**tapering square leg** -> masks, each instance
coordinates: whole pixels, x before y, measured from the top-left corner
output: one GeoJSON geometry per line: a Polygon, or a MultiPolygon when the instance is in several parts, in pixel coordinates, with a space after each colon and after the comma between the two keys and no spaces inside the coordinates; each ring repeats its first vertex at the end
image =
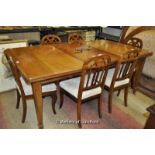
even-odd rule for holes
{"type": "Polygon", "coordinates": [[[35,82],[31,84],[33,85],[32,86],[34,98],[35,106],[37,117],[38,122],[38,126],[41,130],[43,127],[43,107],[42,94],[42,90],[41,83],[39,82],[35,82]]]}

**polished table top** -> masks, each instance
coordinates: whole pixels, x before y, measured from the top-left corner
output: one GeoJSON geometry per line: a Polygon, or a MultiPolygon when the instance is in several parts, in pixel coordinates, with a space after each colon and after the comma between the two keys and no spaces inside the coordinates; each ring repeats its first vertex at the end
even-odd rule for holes
{"type": "MultiPolygon", "coordinates": [[[[61,44],[53,46],[51,45],[45,45],[26,47],[21,48],[9,49],[5,51],[5,54],[10,55],[15,59],[17,66],[21,73],[24,77],[27,82],[30,83],[37,81],[41,81],[45,80],[52,79],[77,73],[80,73],[83,63],[91,57],[96,55],[99,54],[106,54],[110,55],[113,64],[114,63],[123,58],[123,54],[134,48],[134,47],[115,42],[109,41],[99,40],[98,40],[90,42],[86,42],[81,45],[77,44],[61,44]]],[[[141,50],[141,55],[144,56],[150,55],[151,53],[144,50],[141,50]]]]}
{"type": "Polygon", "coordinates": [[[25,79],[28,83],[34,82],[35,81],[39,81],[48,79],[53,78],[60,76],[72,74],[79,72],[80,72],[81,68],[82,68],[83,62],[57,49],[53,46],[47,46],[43,45],[45,46],[35,46],[19,48],[6,50],[5,53],[6,54],[12,56],[16,62],[18,68],[25,79]]]}

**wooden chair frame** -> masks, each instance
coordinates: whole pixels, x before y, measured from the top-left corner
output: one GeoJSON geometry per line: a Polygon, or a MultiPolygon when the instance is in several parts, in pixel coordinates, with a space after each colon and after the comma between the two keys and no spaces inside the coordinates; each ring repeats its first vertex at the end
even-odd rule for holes
{"type": "Polygon", "coordinates": [[[82,127],[81,122],[81,104],[88,101],[96,99],[98,99],[98,114],[100,119],[102,116],[101,112],[102,102],[102,96],[104,85],[104,84],[111,61],[110,57],[107,55],[100,55],[90,59],[86,62],[83,65],[82,71],[81,74],[80,83],[79,87],[78,94],[77,98],[75,97],[65,90],[60,86],[60,108],[62,107],[64,98],[63,97],[64,94],[68,96],[74,101],[77,103],[77,113],[78,127],[80,128],[82,127]],[[82,95],[84,92],[85,91],[89,90],[99,87],[100,87],[102,91],[101,92],[100,94],[96,95],[83,99],[82,100],[82,95]]]}
{"type": "Polygon", "coordinates": [[[124,55],[124,60],[122,62],[118,62],[116,65],[115,71],[114,73],[110,87],[109,87],[105,85],[105,89],[109,90],[108,103],[108,112],[111,113],[112,111],[112,96],[114,91],[118,91],[118,96],[120,92],[120,90],[124,89],[125,90],[124,95],[124,105],[127,106],[128,89],[129,85],[130,87],[130,82],[133,74],[136,67],[137,60],[139,53],[139,51],[137,50],[133,50],[135,51],[130,51],[124,55]],[[115,87],[115,83],[118,81],[124,80],[128,78],[130,80],[129,83],[125,84],[124,84],[120,86],[115,87]]]}
{"type": "MultiPolygon", "coordinates": [[[[22,124],[23,123],[24,123],[26,118],[27,110],[27,105],[26,100],[28,99],[32,99],[34,98],[33,94],[31,95],[26,95],[20,79],[20,75],[19,70],[18,70],[16,65],[12,57],[10,55],[9,57],[7,56],[8,61],[10,65],[12,71],[16,82],[19,88],[19,89],[18,91],[18,88],[16,89],[17,93],[17,102],[16,107],[18,110],[20,102],[20,98],[22,98],[23,108],[22,124]],[[20,93],[19,91],[20,90],[20,93]]],[[[42,97],[51,96],[52,98],[52,103],[51,101],[53,113],[56,114],[55,105],[57,98],[57,91],[48,91],[50,92],[46,92],[42,93],[42,97]]]]}

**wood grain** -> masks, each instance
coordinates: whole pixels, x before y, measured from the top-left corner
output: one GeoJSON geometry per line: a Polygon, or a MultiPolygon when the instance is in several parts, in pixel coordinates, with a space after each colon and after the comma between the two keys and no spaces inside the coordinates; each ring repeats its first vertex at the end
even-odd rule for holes
{"type": "Polygon", "coordinates": [[[11,55],[16,61],[17,66],[21,73],[28,83],[30,83],[38,81],[42,81],[46,80],[76,73],[81,71],[82,66],[83,62],[80,61],[61,51],[57,49],[53,46],[47,45],[48,46],[45,45],[41,46],[29,47],[23,48],[9,49],[5,51],[6,56],[7,55],[11,55]]]}

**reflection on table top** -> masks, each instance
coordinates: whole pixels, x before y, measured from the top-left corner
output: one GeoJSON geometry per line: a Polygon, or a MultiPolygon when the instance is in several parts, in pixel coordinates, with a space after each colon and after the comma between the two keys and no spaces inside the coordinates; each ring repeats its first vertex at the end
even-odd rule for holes
{"type": "Polygon", "coordinates": [[[120,60],[120,57],[111,53],[108,53],[103,50],[98,49],[91,46],[86,43],[87,44],[78,45],[80,44],[65,44],[67,43],[63,44],[55,45],[55,47],[68,54],[69,54],[74,57],[84,62],[85,61],[86,61],[90,58],[97,55],[102,54],[106,54],[110,55],[110,56],[112,60],[112,62],[114,62],[118,60],[119,58],[120,60]]]}
{"type": "Polygon", "coordinates": [[[103,50],[106,52],[113,54],[114,54],[121,57],[122,58],[123,58],[123,54],[127,53],[127,52],[135,49],[140,50],[140,56],[144,57],[147,56],[152,55],[152,52],[148,52],[147,50],[142,49],[138,49],[135,47],[128,45],[117,42],[110,41],[104,40],[97,40],[95,41],[86,43],[89,45],[93,47],[98,49],[103,50]]]}

